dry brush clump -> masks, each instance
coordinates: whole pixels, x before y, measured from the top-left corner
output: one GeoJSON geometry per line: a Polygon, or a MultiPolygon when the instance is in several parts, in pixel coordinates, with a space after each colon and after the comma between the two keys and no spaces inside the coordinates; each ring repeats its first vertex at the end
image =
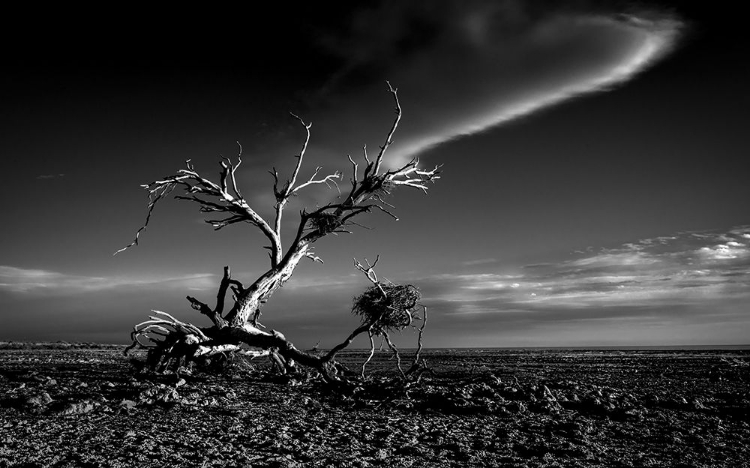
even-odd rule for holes
{"type": "Polygon", "coordinates": [[[414,285],[398,285],[391,282],[380,282],[374,269],[380,257],[378,256],[372,265],[365,258],[366,266],[355,260],[355,267],[366,275],[373,285],[354,299],[352,313],[361,317],[362,323],[361,329],[366,329],[370,342],[370,353],[361,368],[361,375],[364,379],[367,364],[372,360],[375,350],[375,343],[374,338],[381,337],[393,353],[397,368],[403,381],[408,381],[413,374],[417,381],[426,368],[420,358],[423,334],[427,321],[427,307],[419,303],[422,295],[414,285]],[[418,330],[417,349],[415,353],[412,365],[407,371],[403,371],[401,357],[398,349],[391,339],[390,332],[403,330],[410,326],[418,330]],[[421,318],[415,313],[419,306],[423,311],[421,318]],[[421,321],[421,325],[417,328],[414,321],[421,321]]]}
{"type": "Polygon", "coordinates": [[[355,298],[352,313],[361,317],[363,323],[373,322],[377,328],[384,331],[401,330],[413,323],[413,313],[421,298],[421,292],[413,285],[400,285],[387,283],[372,286],[368,288],[360,295],[355,298]]]}

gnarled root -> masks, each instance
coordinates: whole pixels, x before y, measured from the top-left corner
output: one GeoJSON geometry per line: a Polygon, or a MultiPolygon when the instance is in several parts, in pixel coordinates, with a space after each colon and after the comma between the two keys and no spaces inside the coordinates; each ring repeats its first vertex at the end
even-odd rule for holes
{"type": "Polygon", "coordinates": [[[271,355],[271,350],[249,349],[244,348],[238,343],[230,343],[218,341],[214,339],[218,331],[216,327],[204,329],[191,324],[180,321],[168,313],[154,310],[154,315],[150,316],[148,320],[136,325],[131,333],[132,344],[124,350],[124,354],[137,347],[147,350],[147,357],[145,365],[148,369],[160,373],[167,371],[176,371],[183,367],[188,367],[195,363],[210,365],[226,361],[228,354],[235,353],[252,358],[271,355]]]}

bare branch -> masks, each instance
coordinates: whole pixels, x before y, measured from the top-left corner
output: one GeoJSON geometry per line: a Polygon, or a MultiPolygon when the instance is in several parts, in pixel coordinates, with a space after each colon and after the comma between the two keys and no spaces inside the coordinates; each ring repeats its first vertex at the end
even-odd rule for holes
{"type": "Polygon", "coordinates": [[[352,173],[353,171],[352,179],[352,183],[356,188],[356,182],[358,178],[358,164],[352,159],[351,155],[347,155],[350,162],[352,164],[353,168],[352,173]]]}
{"type": "Polygon", "coordinates": [[[389,347],[394,354],[399,372],[405,380],[406,376],[402,368],[400,355],[396,346],[391,340],[389,334],[385,331],[381,331],[381,333],[384,337],[389,347]]]}
{"type": "Polygon", "coordinates": [[[393,213],[387,209],[377,204],[372,204],[374,205],[368,205],[368,207],[371,207],[376,208],[388,215],[392,217],[395,221],[399,221],[399,218],[393,213]]]}
{"type": "Polygon", "coordinates": [[[224,212],[228,211],[228,207],[226,205],[222,205],[205,200],[201,199],[194,195],[187,197],[189,196],[176,195],[174,199],[193,201],[201,205],[200,210],[202,212],[224,212]]]}
{"type": "Polygon", "coordinates": [[[363,145],[363,155],[365,162],[369,165],[371,161],[370,160],[368,156],[367,149],[367,144],[363,145]]]}
{"type": "Polygon", "coordinates": [[[272,170],[268,171],[273,177],[274,178],[274,182],[273,189],[275,197],[279,202],[283,197],[281,194],[278,190],[278,184],[279,182],[278,173],[275,167],[272,167],[272,170]]]}
{"type": "Polygon", "coordinates": [[[362,363],[361,370],[361,376],[364,380],[365,376],[365,370],[366,366],[372,359],[374,355],[375,350],[374,335],[371,329],[368,333],[370,344],[370,352],[366,360],[362,363]]]}
{"type": "Polygon", "coordinates": [[[205,220],[205,222],[212,225],[215,230],[219,230],[231,224],[234,224],[240,222],[245,222],[247,221],[243,216],[234,216],[227,218],[219,220],[205,220]]]}
{"type": "Polygon", "coordinates": [[[382,198],[379,194],[375,193],[377,194],[373,194],[371,198],[375,200],[379,203],[395,209],[396,207],[382,199],[382,198]]]}
{"type": "MultiPolygon", "coordinates": [[[[221,161],[220,164],[222,168],[220,175],[220,182],[221,192],[224,194],[228,194],[228,190],[227,179],[229,175],[230,170],[229,166],[232,164],[230,162],[228,166],[224,161],[221,161]]],[[[228,161],[228,158],[222,158],[228,161]]]]}
{"type": "Polygon", "coordinates": [[[235,195],[229,194],[227,186],[227,177],[237,167],[229,163],[221,162],[222,170],[220,177],[220,185],[216,184],[198,174],[191,163],[186,161],[187,169],[178,170],[176,174],[141,186],[149,192],[148,211],[144,225],[136,234],[135,240],[129,245],[115,253],[118,253],[134,245],[138,245],[139,235],[148,226],[155,204],[179,186],[187,196],[177,195],[179,199],[187,200],[199,204],[202,212],[226,212],[232,216],[224,219],[206,221],[216,229],[220,229],[230,224],[243,221],[247,222],[259,228],[271,242],[277,254],[272,257],[272,267],[277,263],[281,256],[281,250],[280,239],[263,218],[248,205],[246,201],[239,196],[239,191],[233,190],[235,195]],[[197,198],[196,194],[202,195],[206,198],[197,198]]]}
{"type": "Polygon", "coordinates": [[[243,289],[241,283],[238,281],[231,279],[231,271],[229,265],[224,267],[223,275],[217,295],[217,300],[216,305],[213,310],[213,313],[220,318],[223,313],[226,294],[230,285],[233,285],[241,291],[243,289]]]}
{"type": "Polygon", "coordinates": [[[372,175],[377,176],[385,154],[387,150],[392,143],[392,138],[397,128],[401,118],[402,112],[397,93],[397,89],[395,89],[391,86],[390,82],[386,81],[389,91],[393,96],[396,107],[395,109],[396,117],[383,145],[380,149],[380,151],[374,163],[372,175]]]}
{"type": "MultiPolygon", "coordinates": [[[[290,197],[295,194],[298,190],[308,185],[324,183],[328,185],[330,181],[339,177],[338,172],[316,181],[315,177],[322,167],[317,167],[313,174],[308,181],[298,187],[295,187],[296,182],[311,135],[310,129],[312,125],[307,123],[294,113],[289,114],[299,121],[305,129],[306,135],[299,153],[296,157],[297,161],[290,178],[286,183],[284,187],[280,189],[278,185],[279,181],[278,173],[275,168],[271,173],[274,178],[274,192],[277,202],[275,208],[275,218],[273,232],[280,243],[281,235],[281,225],[284,209],[290,197]]],[[[277,265],[281,260],[283,254],[280,244],[278,251],[275,251],[271,261],[277,265]]]]}
{"type": "MultiPolygon", "coordinates": [[[[198,347],[194,354],[195,357],[203,356],[207,357],[222,353],[231,352],[239,352],[243,349],[239,345],[231,344],[221,344],[223,345],[209,346],[198,346],[198,347]]],[[[263,353],[264,355],[268,353],[263,353]]]]}
{"type": "MultiPolygon", "coordinates": [[[[149,197],[148,210],[144,224],[136,233],[134,240],[128,245],[116,251],[113,256],[133,246],[137,246],[139,242],[139,237],[142,231],[146,229],[150,221],[152,213],[155,207],[157,202],[174,190],[176,183],[164,183],[161,190],[149,190],[149,197]],[[152,199],[152,194],[156,192],[157,194],[156,198],[152,199]]],[[[143,188],[149,189],[151,185],[142,185],[143,188]]]]}
{"type": "Polygon", "coordinates": [[[307,182],[304,183],[295,188],[291,193],[294,194],[303,188],[310,185],[319,184],[325,184],[330,188],[331,183],[336,187],[340,195],[341,194],[338,184],[336,180],[341,178],[342,174],[337,171],[332,174],[330,174],[321,179],[314,179],[314,178],[322,167],[317,167],[314,173],[307,182]]]}
{"type": "Polygon", "coordinates": [[[237,144],[239,148],[237,157],[238,161],[236,165],[231,168],[231,177],[232,187],[233,191],[237,198],[242,199],[244,198],[238,188],[236,181],[235,173],[241,164],[242,162],[242,150],[243,152],[242,146],[238,140],[237,144]]]}
{"type": "Polygon", "coordinates": [[[362,271],[373,284],[378,284],[378,279],[374,269],[380,258],[378,254],[375,261],[372,265],[366,258],[365,261],[367,264],[367,269],[358,261],[354,258],[354,265],[358,270],[362,271]]]}
{"type": "Polygon", "coordinates": [[[191,296],[187,296],[186,299],[191,303],[191,307],[195,310],[197,310],[202,314],[210,317],[213,311],[211,309],[208,305],[202,302],[191,296]]]}
{"type": "Polygon", "coordinates": [[[308,258],[309,258],[315,262],[319,262],[319,263],[323,264],[324,262],[320,257],[316,255],[312,252],[308,252],[305,256],[308,258]]]}
{"type": "Polygon", "coordinates": [[[350,345],[356,336],[364,332],[370,332],[372,325],[371,323],[366,323],[355,329],[344,341],[333,348],[323,357],[323,362],[328,362],[332,360],[338,352],[350,345]]]}
{"type": "Polygon", "coordinates": [[[301,167],[303,158],[307,148],[310,138],[310,129],[313,123],[306,124],[300,117],[293,113],[290,113],[290,115],[299,121],[305,129],[306,133],[305,141],[304,141],[299,154],[296,156],[298,160],[292,175],[285,188],[285,197],[288,197],[292,190],[296,181],[299,171],[301,167]]]}
{"type": "Polygon", "coordinates": [[[424,329],[426,327],[427,319],[427,307],[423,305],[423,309],[422,324],[419,329],[418,340],[418,346],[414,357],[412,366],[407,373],[411,373],[412,372],[419,367],[420,358],[420,354],[422,350],[423,345],[422,341],[424,329]]]}
{"type": "Polygon", "coordinates": [[[367,230],[371,230],[374,229],[370,227],[353,221],[350,221],[346,224],[350,225],[354,225],[362,228],[367,230]]]}
{"type": "MultiPolygon", "coordinates": [[[[226,326],[226,321],[221,316],[221,312],[217,310],[219,305],[213,310],[206,304],[191,296],[186,296],[187,300],[191,303],[192,308],[199,311],[202,314],[207,316],[213,322],[216,327],[220,329],[226,326]]],[[[219,289],[219,295],[222,291],[227,292],[223,282],[219,289]]],[[[220,299],[222,309],[224,299],[222,296],[220,299]]]]}
{"type": "Polygon", "coordinates": [[[374,270],[374,268],[377,264],[380,258],[378,254],[375,261],[372,265],[366,258],[365,261],[367,264],[367,269],[358,261],[354,258],[354,266],[365,274],[369,281],[371,281],[374,285],[378,287],[384,297],[387,297],[387,295],[381,284],[378,280],[377,276],[374,270]]]}
{"type": "Polygon", "coordinates": [[[397,186],[401,185],[419,189],[426,193],[428,188],[426,184],[434,181],[440,178],[440,166],[436,166],[430,170],[422,170],[418,168],[419,161],[416,157],[399,169],[388,171],[385,175],[386,180],[397,186]]]}
{"type": "Polygon", "coordinates": [[[191,324],[182,322],[167,313],[155,310],[151,310],[158,316],[150,316],[148,320],[135,325],[131,337],[133,345],[125,350],[125,353],[134,346],[139,345],[143,347],[151,347],[140,341],[140,338],[145,338],[155,344],[157,341],[149,336],[149,333],[155,332],[161,336],[165,333],[179,332],[187,336],[191,335],[195,337],[194,339],[201,341],[208,341],[208,337],[197,327],[191,324]]]}

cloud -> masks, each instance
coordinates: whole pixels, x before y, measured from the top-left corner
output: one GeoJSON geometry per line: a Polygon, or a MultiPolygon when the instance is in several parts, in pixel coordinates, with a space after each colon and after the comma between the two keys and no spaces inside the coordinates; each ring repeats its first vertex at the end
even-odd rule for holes
{"type": "Polygon", "coordinates": [[[350,274],[345,276],[325,276],[303,277],[293,277],[289,282],[284,285],[285,290],[299,292],[307,295],[309,289],[329,291],[333,289],[349,288],[353,285],[361,283],[361,277],[354,274],[350,274]]]}
{"type": "Polygon", "coordinates": [[[581,258],[555,263],[539,264],[523,268],[521,274],[489,273],[442,275],[425,279],[426,302],[433,300],[439,303],[456,305],[450,313],[493,314],[505,317],[506,312],[523,310],[526,314],[550,311],[562,317],[575,317],[583,310],[595,311],[594,316],[607,316],[607,309],[616,309],[618,314],[625,314],[636,309],[658,315],[660,310],[700,309],[709,316],[713,309],[750,300],[750,243],[744,235],[750,234],[750,226],[741,226],[726,232],[686,232],[623,244],[619,247],[581,254],[581,258]]]}
{"type": "Polygon", "coordinates": [[[462,264],[467,266],[482,265],[496,263],[498,262],[498,259],[494,258],[486,258],[482,259],[479,259],[462,262],[462,264]]]}
{"type": "Polygon", "coordinates": [[[383,82],[386,78],[399,88],[404,118],[389,157],[389,164],[395,166],[440,144],[482,131],[587,93],[606,91],[633,78],[669,53],[676,45],[684,26],[677,18],[647,10],[615,11],[586,5],[577,9],[569,7],[550,7],[547,2],[484,1],[440,2],[386,2],[355,15],[350,29],[321,41],[329,51],[342,57],[345,61],[311,103],[312,118],[322,123],[314,137],[326,142],[336,139],[344,144],[325,148],[343,156],[360,148],[363,143],[380,144],[390,119],[388,111],[391,107],[383,82]]]}
{"type": "Polygon", "coordinates": [[[747,245],[734,241],[730,241],[725,244],[720,244],[710,247],[701,247],[698,253],[708,259],[717,260],[734,259],[747,256],[748,252],[747,245]]]}
{"type": "Polygon", "coordinates": [[[643,246],[632,246],[633,251],[627,250],[623,252],[604,252],[596,255],[583,258],[570,262],[568,266],[575,267],[601,268],[608,267],[628,268],[629,267],[647,265],[659,261],[642,252],[643,246]]]}
{"type": "Polygon", "coordinates": [[[64,173],[61,173],[57,174],[45,174],[39,175],[35,178],[38,180],[46,180],[65,177],[64,176],[66,175],[64,173]]]}
{"type": "Polygon", "coordinates": [[[0,290],[31,297],[43,295],[51,296],[91,293],[133,287],[140,289],[181,289],[197,291],[215,288],[215,274],[205,274],[181,275],[162,277],[157,279],[140,276],[136,277],[122,276],[100,277],[67,274],[49,270],[20,268],[0,265],[0,290]]]}

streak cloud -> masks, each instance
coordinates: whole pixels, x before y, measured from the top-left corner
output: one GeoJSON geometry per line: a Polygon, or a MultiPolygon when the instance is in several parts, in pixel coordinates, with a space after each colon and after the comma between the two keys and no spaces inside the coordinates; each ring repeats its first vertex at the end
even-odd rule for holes
{"type": "Polygon", "coordinates": [[[480,132],[584,94],[605,91],[632,78],[662,57],[673,48],[678,34],[678,23],[674,21],[652,22],[630,18],[626,21],[603,17],[560,18],[553,24],[548,25],[551,31],[542,30],[537,33],[559,36],[564,44],[567,35],[593,34],[607,33],[617,37],[616,46],[612,48],[611,63],[590,68],[572,76],[560,76],[558,81],[550,83],[540,83],[537,89],[519,89],[517,96],[510,96],[507,89],[502,89],[503,83],[499,81],[496,99],[490,99],[486,106],[479,107],[454,124],[447,125],[436,132],[414,137],[399,148],[395,164],[402,162],[440,144],[456,138],[480,132]]]}
{"type": "MultiPolygon", "coordinates": [[[[363,135],[364,130],[388,123],[385,115],[381,125],[373,125],[371,109],[385,108],[384,84],[373,78],[366,85],[356,81],[365,73],[388,79],[402,91],[401,98],[406,117],[387,162],[395,167],[441,144],[460,137],[477,133],[582,95],[608,90],[631,79],[674,49],[685,26],[679,19],[646,11],[634,11],[627,14],[589,11],[555,10],[533,15],[527,2],[468,2],[469,7],[453,5],[438,12],[429,5],[396,6],[386,2],[387,11],[402,10],[402,15],[369,12],[354,23],[363,29],[384,23],[381,34],[348,37],[345,45],[330,41],[329,46],[340,54],[352,56],[321,92],[312,107],[327,110],[314,118],[347,138],[337,139],[337,145],[344,141],[348,146],[337,146],[334,153],[349,152],[377,136],[363,135]],[[423,37],[415,39],[414,28],[419,28],[423,37]],[[404,50],[402,43],[417,42],[404,50]],[[352,48],[369,54],[353,54],[352,48]]],[[[323,140],[334,139],[323,129],[323,140]]]]}

